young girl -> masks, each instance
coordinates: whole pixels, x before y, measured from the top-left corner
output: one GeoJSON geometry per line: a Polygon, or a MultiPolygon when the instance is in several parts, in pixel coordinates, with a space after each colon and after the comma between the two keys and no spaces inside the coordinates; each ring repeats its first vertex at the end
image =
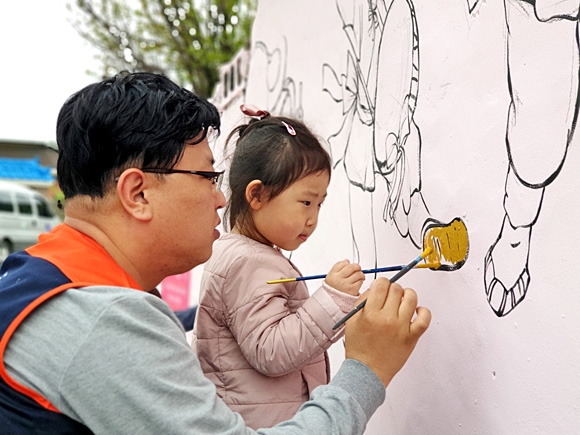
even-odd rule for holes
{"type": "Polygon", "coordinates": [[[315,230],[321,205],[325,199],[331,171],[330,157],[310,131],[299,121],[283,117],[272,117],[266,112],[242,105],[242,111],[253,118],[248,124],[237,127],[228,138],[238,137],[229,175],[230,198],[225,212],[231,230],[214,243],[212,256],[204,267],[192,347],[197,351],[204,373],[216,386],[218,394],[233,410],[239,412],[250,428],[270,427],[293,416],[299,407],[306,401],[314,388],[329,381],[330,369],[326,350],[343,335],[344,330],[332,331],[333,325],[352,309],[357,300],[364,276],[359,265],[343,260],[333,266],[319,288],[311,296],[304,281],[268,284],[269,280],[301,276],[297,268],[280,250],[293,251],[305,242],[315,230]]]}

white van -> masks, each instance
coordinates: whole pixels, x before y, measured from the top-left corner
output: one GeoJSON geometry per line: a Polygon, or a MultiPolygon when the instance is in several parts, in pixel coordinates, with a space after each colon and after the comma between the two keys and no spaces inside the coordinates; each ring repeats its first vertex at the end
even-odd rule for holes
{"type": "Polygon", "coordinates": [[[61,223],[60,218],[54,213],[45,197],[39,193],[29,188],[19,184],[6,181],[0,181],[0,264],[12,252],[22,250],[36,243],[38,239],[39,234],[49,231],[55,226],[61,223]]]}

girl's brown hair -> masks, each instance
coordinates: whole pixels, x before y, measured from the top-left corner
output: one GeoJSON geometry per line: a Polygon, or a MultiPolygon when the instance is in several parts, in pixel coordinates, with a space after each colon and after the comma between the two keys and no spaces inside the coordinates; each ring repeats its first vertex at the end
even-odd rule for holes
{"type": "Polygon", "coordinates": [[[236,145],[229,173],[229,185],[231,193],[225,210],[226,220],[230,230],[237,226],[244,234],[253,234],[255,229],[245,192],[248,184],[254,180],[261,180],[264,193],[271,199],[282,193],[285,189],[302,177],[323,171],[331,173],[331,158],[319,141],[303,123],[297,120],[284,117],[267,116],[261,119],[252,119],[246,124],[238,126],[228,136],[225,147],[237,136],[236,145]]]}

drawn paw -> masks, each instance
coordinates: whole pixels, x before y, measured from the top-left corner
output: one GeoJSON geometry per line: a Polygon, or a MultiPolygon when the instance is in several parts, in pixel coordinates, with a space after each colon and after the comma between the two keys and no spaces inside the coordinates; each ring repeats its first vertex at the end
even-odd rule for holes
{"type": "Polygon", "coordinates": [[[510,225],[506,215],[497,241],[489,248],[484,261],[484,282],[487,299],[490,306],[496,315],[500,317],[507,315],[525,298],[531,279],[528,265],[529,245],[531,234],[531,227],[526,227],[515,228],[510,225]]]}

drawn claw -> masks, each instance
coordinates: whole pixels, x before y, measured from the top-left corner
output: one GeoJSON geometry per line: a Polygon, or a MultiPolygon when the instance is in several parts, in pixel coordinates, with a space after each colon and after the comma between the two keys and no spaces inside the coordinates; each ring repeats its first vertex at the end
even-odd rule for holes
{"type": "Polygon", "coordinates": [[[491,247],[485,258],[485,269],[484,280],[487,298],[489,305],[498,317],[505,316],[510,312],[524,299],[531,279],[527,265],[526,265],[521,273],[512,287],[508,289],[500,279],[495,276],[495,269],[492,254],[492,249],[491,247]]]}

